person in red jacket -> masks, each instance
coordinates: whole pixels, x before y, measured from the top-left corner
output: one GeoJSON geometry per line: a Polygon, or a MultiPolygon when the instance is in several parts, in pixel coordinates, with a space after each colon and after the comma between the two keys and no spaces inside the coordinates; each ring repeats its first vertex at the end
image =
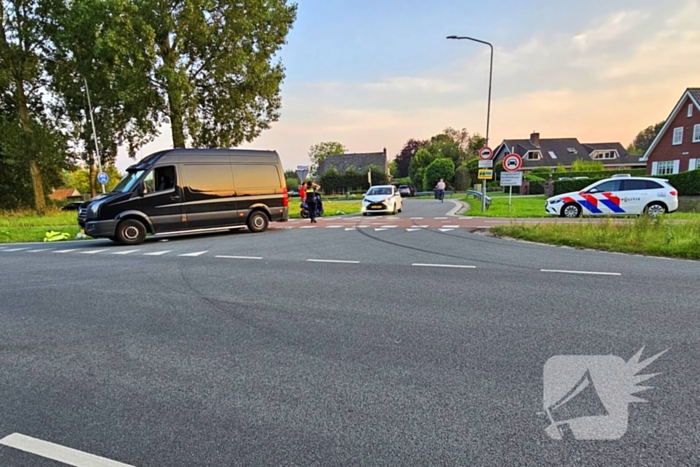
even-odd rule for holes
{"type": "Polygon", "coordinates": [[[304,203],[305,199],[306,190],[305,185],[306,185],[305,180],[300,186],[299,190],[299,194],[301,201],[302,205],[304,203]]]}

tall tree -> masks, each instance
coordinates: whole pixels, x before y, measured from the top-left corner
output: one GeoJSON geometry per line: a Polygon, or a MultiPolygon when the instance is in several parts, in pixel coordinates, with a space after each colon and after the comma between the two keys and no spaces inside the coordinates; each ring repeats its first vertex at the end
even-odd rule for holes
{"type": "Polygon", "coordinates": [[[28,167],[32,183],[34,208],[40,214],[44,213],[46,206],[44,183],[42,175],[42,155],[39,146],[42,142],[40,133],[47,133],[42,126],[41,115],[43,104],[40,93],[45,84],[38,49],[45,39],[42,34],[40,24],[43,15],[38,0],[1,0],[0,5],[0,66],[7,78],[6,97],[10,98],[14,114],[6,122],[5,128],[11,127],[16,121],[20,141],[16,142],[13,149],[4,148],[6,152],[18,151],[28,167]]]}
{"type": "Polygon", "coordinates": [[[141,42],[146,47],[153,42],[152,32],[143,22],[133,20],[140,14],[135,4],[124,0],[43,0],[47,7],[47,14],[43,26],[45,36],[51,38],[43,46],[47,58],[46,68],[51,78],[50,88],[57,96],[54,105],[54,112],[63,117],[70,125],[76,151],[88,167],[91,193],[96,194],[95,174],[96,156],[98,152],[103,169],[114,163],[119,146],[125,145],[130,156],[134,156],[137,149],[151,140],[157,133],[157,109],[163,100],[152,86],[149,74],[154,47],[147,49],[146,53],[133,45],[141,42]],[[87,93],[89,89],[98,143],[96,149],[88,107],[87,93]]]}
{"type": "Polygon", "coordinates": [[[429,141],[421,140],[409,139],[395,159],[397,166],[397,177],[400,178],[409,176],[409,168],[411,161],[419,149],[427,147],[429,141]]]}
{"type": "Polygon", "coordinates": [[[150,33],[132,45],[151,60],[150,78],[152,87],[161,95],[161,106],[155,110],[169,119],[174,147],[185,147],[188,140],[196,147],[230,147],[255,138],[280,117],[278,111],[281,105],[280,85],[285,75],[281,62],[272,60],[284,43],[296,17],[297,5],[286,0],[240,0],[236,2],[225,0],[132,0],[139,13],[133,17],[133,24],[141,22],[150,33]]]}
{"type": "Polygon", "coordinates": [[[633,141],[631,150],[638,154],[644,154],[650,146],[653,141],[656,137],[661,129],[665,125],[665,120],[654,125],[650,126],[638,133],[638,134],[633,141]]]}
{"type": "Polygon", "coordinates": [[[342,143],[336,142],[320,142],[310,147],[308,155],[312,163],[312,167],[310,169],[310,173],[315,173],[321,161],[322,161],[329,155],[335,155],[347,153],[347,148],[342,143]]]}

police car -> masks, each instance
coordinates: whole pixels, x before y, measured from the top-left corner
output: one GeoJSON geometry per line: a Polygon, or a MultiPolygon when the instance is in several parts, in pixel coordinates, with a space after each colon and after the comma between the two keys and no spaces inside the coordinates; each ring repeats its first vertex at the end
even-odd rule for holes
{"type": "Polygon", "coordinates": [[[585,188],[581,191],[568,193],[552,197],[546,200],[545,209],[548,214],[564,217],[578,217],[582,215],[640,215],[644,213],[655,217],[661,214],[675,212],[678,208],[678,191],[666,180],[657,178],[639,177],[632,177],[628,175],[616,175],[610,178],[599,181],[585,188]]]}

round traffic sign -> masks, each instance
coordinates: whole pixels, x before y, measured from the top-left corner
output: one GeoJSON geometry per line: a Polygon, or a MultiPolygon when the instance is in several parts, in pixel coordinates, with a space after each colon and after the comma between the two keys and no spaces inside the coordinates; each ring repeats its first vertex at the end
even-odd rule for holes
{"type": "Polygon", "coordinates": [[[522,165],[522,157],[518,154],[512,153],[505,156],[503,160],[503,166],[505,171],[512,172],[518,171],[522,165]]]}
{"type": "Polygon", "coordinates": [[[493,153],[492,149],[488,147],[483,147],[479,152],[479,157],[483,160],[489,160],[493,157],[493,153]]]}
{"type": "Polygon", "coordinates": [[[109,178],[108,174],[104,172],[100,172],[97,176],[97,180],[102,184],[106,184],[108,182],[109,178]]]}

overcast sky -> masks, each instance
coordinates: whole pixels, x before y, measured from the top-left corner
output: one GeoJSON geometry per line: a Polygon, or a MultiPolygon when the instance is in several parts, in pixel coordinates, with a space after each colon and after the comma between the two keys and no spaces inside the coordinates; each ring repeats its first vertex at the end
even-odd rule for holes
{"type": "MultiPolygon", "coordinates": [[[[490,0],[299,0],[298,18],[280,55],[288,75],[282,87],[281,119],[254,141],[241,147],[278,150],[286,169],[308,163],[308,148],[319,141],[340,141],[352,152],[374,152],[386,149],[391,160],[409,138],[426,139],[448,126],[485,134],[489,62],[489,47],[474,42],[445,40],[448,35],[472,36],[495,44],[490,144],[493,148],[505,138],[525,138],[535,130],[543,137],[576,137],[583,142],[619,141],[626,147],[640,130],[666,118],[687,87],[700,87],[700,0],[490,0]]],[[[169,127],[164,127],[161,136],[141,150],[136,159],[172,145],[169,127]]],[[[121,153],[116,162],[120,171],[135,161],[121,153]]]]}

